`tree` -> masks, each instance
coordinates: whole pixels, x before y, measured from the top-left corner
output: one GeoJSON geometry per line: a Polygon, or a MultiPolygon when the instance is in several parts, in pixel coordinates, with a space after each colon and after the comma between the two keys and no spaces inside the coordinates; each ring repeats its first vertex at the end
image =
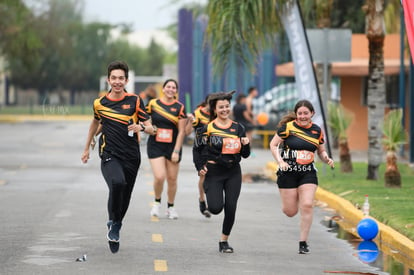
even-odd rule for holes
{"type": "MultiPolygon", "coordinates": [[[[84,23],[82,19],[81,0],[38,0],[39,5],[33,7],[33,13],[23,5],[16,8],[13,1],[9,1],[8,6],[3,6],[0,1],[0,14],[14,22],[12,18],[21,18],[11,11],[18,8],[22,9],[21,14],[27,14],[26,18],[30,18],[30,29],[35,37],[41,42],[42,47],[36,47],[23,40],[26,30],[20,30],[20,24],[27,24],[21,20],[7,28],[0,24],[0,30],[8,31],[10,39],[5,41],[0,39],[0,49],[11,49],[6,56],[9,62],[10,78],[12,84],[23,89],[37,89],[41,96],[39,100],[40,104],[44,103],[49,92],[54,91],[67,90],[71,91],[70,103],[74,103],[76,93],[87,90],[98,90],[100,77],[106,69],[107,65],[110,61],[120,59],[127,60],[132,70],[140,73],[144,71],[150,75],[155,74],[161,74],[164,54],[160,46],[153,42],[149,49],[144,49],[129,43],[125,37],[131,30],[129,26],[125,24],[114,25],[98,22],[84,23]],[[119,31],[120,35],[117,39],[112,35],[113,30],[119,31]],[[12,38],[21,33],[20,40],[14,42],[12,38]],[[30,66],[28,66],[26,60],[30,60],[30,66]],[[12,32],[15,28],[19,31],[12,32]]],[[[4,21],[0,15],[0,23],[4,21]]]]}
{"type": "Polygon", "coordinates": [[[276,10],[277,4],[281,5],[284,1],[280,0],[269,0],[265,1],[249,0],[242,1],[226,0],[210,0],[207,7],[207,11],[209,18],[207,29],[207,39],[211,43],[213,71],[218,74],[224,70],[229,62],[231,54],[237,56],[237,62],[246,64],[253,70],[257,58],[265,47],[269,47],[274,43],[275,35],[280,29],[280,22],[276,10]]]}
{"type": "Polygon", "coordinates": [[[24,4],[23,0],[0,0],[0,54],[4,56],[8,59],[14,59],[18,58],[20,63],[28,67],[32,67],[37,61],[38,56],[35,52],[44,45],[36,33],[33,26],[34,17],[32,13],[24,4]]]}
{"type": "Polygon", "coordinates": [[[385,91],[384,60],[383,50],[385,34],[384,11],[384,0],[367,0],[365,9],[366,15],[366,33],[369,43],[369,67],[367,103],[368,107],[368,163],[367,180],[378,180],[378,170],[381,163],[383,154],[381,141],[382,135],[381,123],[384,119],[385,101],[386,96],[385,91]]]}
{"type": "Polygon", "coordinates": [[[349,150],[347,134],[346,132],[349,126],[353,119],[353,115],[341,105],[332,103],[328,105],[328,123],[333,132],[333,136],[338,139],[339,148],[340,166],[342,172],[349,173],[353,171],[350,150],[349,150]]]}
{"type": "Polygon", "coordinates": [[[386,169],[384,175],[385,183],[385,187],[394,187],[401,188],[401,175],[398,169],[397,160],[397,153],[396,153],[400,146],[406,143],[406,134],[403,127],[401,123],[403,114],[402,109],[396,109],[390,111],[386,116],[384,120],[383,131],[384,137],[383,135],[382,143],[386,150],[386,169]]]}

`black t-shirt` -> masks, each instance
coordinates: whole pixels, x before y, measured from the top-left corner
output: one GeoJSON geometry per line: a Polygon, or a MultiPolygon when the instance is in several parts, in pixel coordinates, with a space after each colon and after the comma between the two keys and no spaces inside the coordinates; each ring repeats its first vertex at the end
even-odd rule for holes
{"type": "Polygon", "coordinates": [[[245,127],[247,131],[251,130],[253,127],[252,123],[249,121],[244,117],[244,113],[247,109],[246,105],[244,104],[235,104],[233,108],[233,114],[234,120],[241,124],[245,127]]]}
{"type": "Polygon", "coordinates": [[[113,100],[105,95],[95,100],[93,107],[95,119],[100,120],[102,127],[102,134],[99,140],[99,154],[102,158],[105,152],[120,159],[136,159],[140,158],[140,152],[139,148],[138,137],[135,132],[132,138],[128,134],[128,124],[131,119],[136,123],[139,121],[145,121],[149,119],[149,117],[144,108],[143,101],[138,95],[125,92],[123,98],[119,100],[113,100]]]}

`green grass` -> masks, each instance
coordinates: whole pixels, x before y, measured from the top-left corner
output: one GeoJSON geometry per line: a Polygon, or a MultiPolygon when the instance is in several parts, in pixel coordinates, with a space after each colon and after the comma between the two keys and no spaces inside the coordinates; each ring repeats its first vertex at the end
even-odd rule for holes
{"type": "Polygon", "coordinates": [[[318,163],[317,165],[319,172],[319,185],[324,189],[340,196],[349,201],[357,207],[361,207],[365,198],[365,194],[369,194],[370,210],[370,215],[379,221],[393,228],[414,241],[414,170],[406,164],[399,163],[399,169],[401,174],[402,184],[401,189],[393,188],[386,188],[384,185],[384,178],[385,164],[381,165],[379,171],[379,179],[376,181],[366,180],[367,172],[367,163],[353,163],[354,172],[350,173],[341,173],[337,167],[334,172],[318,163]]]}

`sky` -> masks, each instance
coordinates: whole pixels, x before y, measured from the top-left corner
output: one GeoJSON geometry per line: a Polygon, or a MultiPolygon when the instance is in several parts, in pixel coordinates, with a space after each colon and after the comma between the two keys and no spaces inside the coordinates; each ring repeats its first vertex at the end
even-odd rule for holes
{"type": "Polygon", "coordinates": [[[85,4],[84,19],[87,21],[97,21],[113,23],[132,23],[135,32],[130,37],[131,41],[145,47],[149,44],[152,36],[158,44],[159,42],[168,48],[173,47],[174,43],[162,29],[178,20],[178,10],[187,3],[195,3],[206,4],[208,0],[180,0],[173,4],[171,0],[117,0],[113,1],[103,0],[84,0],[85,4]]]}

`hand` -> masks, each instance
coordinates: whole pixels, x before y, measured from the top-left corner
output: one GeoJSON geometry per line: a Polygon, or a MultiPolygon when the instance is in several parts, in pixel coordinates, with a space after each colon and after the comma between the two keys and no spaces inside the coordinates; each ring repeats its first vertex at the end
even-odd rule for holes
{"type": "Polygon", "coordinates": [[[242,144],[245,145],[249,144],[250,142],[249,138],[245,137],[241,137],[240,139],[242,144]]]}
{"type": "Polygon", "coordinates": [[[171,161],[175,163],[178,163],[179,161],[179,151],[178,153],[175,149],[172,153],[171,157],[171,161]]]}
{"type": "Polygon", "coordinates": [[[330,158],[327,156],[326,155],[325,162],[332,168],[334,168],[334,160],[330,158]]]}
{"type": "Polygon", "coordinates": [[[140,125],[139,127],[136,123],[132,123],[134,124],[128,125],[128,131],[132,131],[136,133],[140,130],[140,125]]]}
{"type": "Polygon", "coordinates": [[[89,158],[89,150],[85,150],[82,155],[81,157],[81,161],[84,163],[88,163],[87,162],[89,158]]]}
{"type": "Polygon", "coordinates": [[[206,166],[205,166],[200,170],[198,171],[198,175],[201,176],[203,176],[207,174],[208,170],[206,166]]]}
{"type": "Polygon", "coordinates": [[[279,164],[279,170],[283,171],[287,171],[288,170],[290,166],[289,164],[282,160],[279,164]]]}
{"type": "Polygon", "coordinates": [[[152,125],[153,129],[153,131],[151,135],[153,135],[153,136],[157,134],[157,132],[158,128],[154,125],[152,125]]]}
{"type": "Polygon", "coordinates": [[[192,113],[188,113],[187,116],[188,122],[192,122],[191,123],[195,121],[195,118],[193,114],[192,113]]]}
{"type": "Polygon", "coordinates": [[[144,124],[142,123],[140,123],[139,126],[139,131],[145,131],[145,127],[146,128],[144,124]]]}

